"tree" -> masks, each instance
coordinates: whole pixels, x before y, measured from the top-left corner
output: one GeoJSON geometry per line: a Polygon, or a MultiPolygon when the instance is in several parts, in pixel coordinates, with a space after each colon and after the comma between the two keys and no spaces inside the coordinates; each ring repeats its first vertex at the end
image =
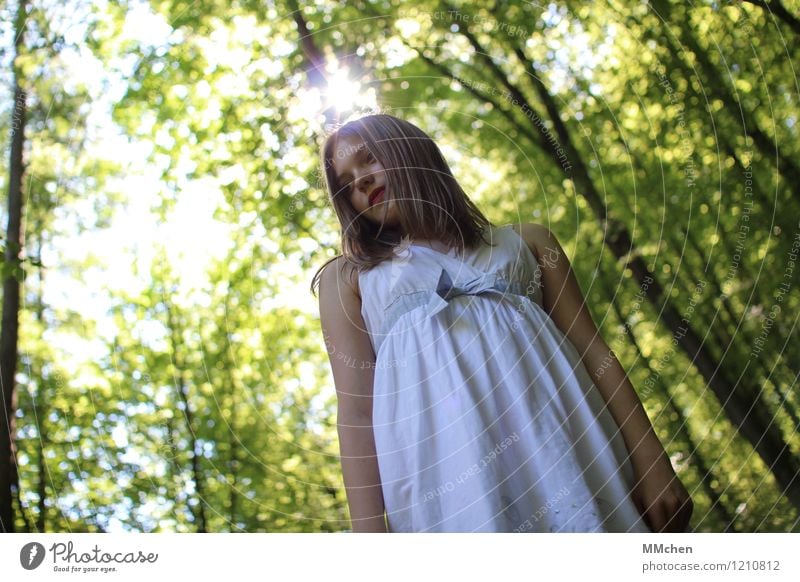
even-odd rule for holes
{"type": "Polygon", "coordinates": [[[0,388],[3,404],[3,425],[0,429],[0,531],[15,532],[15,521],[12,508],[12,501],[18,488],[18,476],[16,466],[15,420],[16,406],[16,375],[18,355],[20,288],[22,276],[22,256],[23,242],[21,228],[24,201],[23,196],[24,163],[23,150],[25,139],[26,111],[26,93],[22,86],[23,80],[18,61],[23,48],[26,22],[26,0],[19,0],[16,13],[13,73],[14,93],[8,188],[8,215],[6,232],[3,277],[3,302],[2,325],[0,332],[0,388]]]}

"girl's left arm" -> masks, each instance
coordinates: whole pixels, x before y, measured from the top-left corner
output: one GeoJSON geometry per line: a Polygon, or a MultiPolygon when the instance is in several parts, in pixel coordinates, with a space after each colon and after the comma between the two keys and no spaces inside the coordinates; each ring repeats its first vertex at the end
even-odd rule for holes
{"type": "Polygon", "coordinates": [[[691,498],[674,471],[668,456],[656,434],[644,408],[619,361],[600,335],[587,307],[579,285],[564,251],[555,236],[546,227],[535,224],[522,224],[520,234],[536,257],[540,266],[543,304],[544,309],[578,352],[587,371],[606,402],[611,414],[622,433],[637,480],[631,495],[653,531],[686,531],[693,508],[691,498]]]}

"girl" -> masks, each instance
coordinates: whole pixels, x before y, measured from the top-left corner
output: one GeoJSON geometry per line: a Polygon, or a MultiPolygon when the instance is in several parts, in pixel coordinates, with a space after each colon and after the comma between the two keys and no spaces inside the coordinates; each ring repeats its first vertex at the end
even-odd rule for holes
{"type": "Polygon", "coordinates": [[[328,137],[321,152],[326,184],[342,228],[343,254],[324,264],[311,283],[319,282],[320,317],[338,398],[338,428],[343,474],[353,527],[356,532],[632,532],[686,531],[693,507],[619,362],[598,334],[561,244],[547,228],[534,224],[495,226],[478,210],[458,184],[435,142],[417,126],[393,116],[380,114],[349,121],[328,137]]]}

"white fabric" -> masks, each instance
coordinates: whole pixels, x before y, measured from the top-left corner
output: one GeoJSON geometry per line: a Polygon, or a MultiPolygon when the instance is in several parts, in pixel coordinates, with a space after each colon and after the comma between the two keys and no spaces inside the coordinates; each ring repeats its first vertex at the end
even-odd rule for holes
{"type": "Polygon", "coordinates": [[[383,493],[390,532],[650,532],[630,498],[633,474],[621,434],[573,346],[542,308],[539,265],[521,237],[509,225],[485,231],[495,246],[484,244],[460,257],[452,250],[446,254],[407,240],[396,249],[394,258],[360,274],[362,314],[376,354],[373,399],[373,424],[383,493]],[[383,329],[387,313],[391,313],[392,329],[383,329]]]}

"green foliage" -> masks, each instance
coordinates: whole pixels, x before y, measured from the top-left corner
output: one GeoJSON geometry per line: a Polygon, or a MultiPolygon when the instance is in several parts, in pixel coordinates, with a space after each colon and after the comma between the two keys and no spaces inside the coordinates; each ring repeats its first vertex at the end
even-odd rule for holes
{"type": "MultiPolygon", "coordinates": [[[[800,457],[796,380],[800,349],[790,317],[769,315],[779,302],[784,315],[798,311],[800,295],[780,292],[781,284],[797,285],[790,261],[800,213],[792,187],[800,161],[793,67],[799,46],[792,30],[750,3],[549,3],[495,2],[492,9],[474,4],[388,2],[318,3],[300,9],[324,58],[347,63],[364,88],[373,87],[383,108],[421,125],[437,139],[466,191],[497,223],[536,222],[549,226],[564,244],[605,339],[623,362],[696,505],[692,526],[698,531],[798,531],[798,514],[767,465],[743,437],[659,315],[667,302],[678,310],[719,364],[720,374],[763,405],[795,457],[800,457]],[[594,186],[605,213],[630,231],[633,247],[664,289],[661,306],[646,301],[628,263],[611,254],[587,190],[594,186]],[[570,170],[562,167],[547,144],[548,135],[568,147],[556,124],[559,118],[568,133],[570,170]],[[537,79],[553,98],[558,119],[548,112],[537,79]],[[527,105],[510,100],[509,88],[518,88],[527,105]]],[[[20,479],[26,523],[53,531],[94,531],[111,528],[139,531],[341,531],[350,527],[338,456],[333,385],[308,283],[315,269],[332,255],[338,229],[319,175],[318,156],[324,116],[304,113],[311,81],[289,3],[153,1],[148,9],[168,26],[163,39],[135,41],[122,34],[135,6],[114,2],[95,10],[81,45],[126,84],[109,117],[129,139],[149,146],[148,162],[163,186],[152,223],[174,221],[182,193],[195,185],[220,194],[214,221],[231,227],[224,248],[202,265],[203,281],[194,287],[181,279],[185,266],[169,252],[170,241],[142,241],[154,257],[147,263],[132,253],[118,259],[148,283],[141,291],[123,292],[111,283],[97,291],[112,299],[108,311],[95,323],[78,311],[50,308],[41,296],[48,279],[27,276],[26,291],[37,312],[22,319],[19,419],[20,479]],[[96,331],[111,326],[113,339],[96,331]]],[[[82,153],[88,90],[60,91],[57,63],[37,48],[22,64],[32,89],[28,214],[36,248],[50,249],[65,235],[59,210],[76,232],[93,233],[114,224],[115,209],[132,201],[110,185],[124,171],[126,160],[82,153]],[[91,213],[78,212],[79,201],[91,200],[91,213]]],[[[63,261],[84,286],[93,264],[63,261]]],[[[39,254],[28,263],[48,270],[39,254]]]]}

